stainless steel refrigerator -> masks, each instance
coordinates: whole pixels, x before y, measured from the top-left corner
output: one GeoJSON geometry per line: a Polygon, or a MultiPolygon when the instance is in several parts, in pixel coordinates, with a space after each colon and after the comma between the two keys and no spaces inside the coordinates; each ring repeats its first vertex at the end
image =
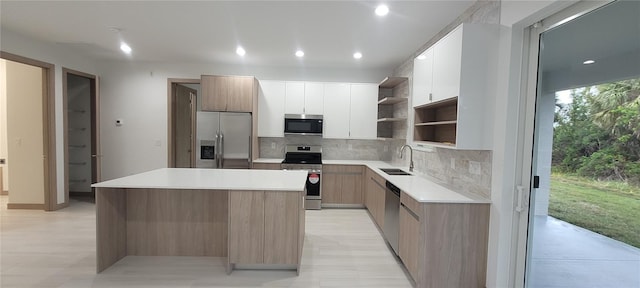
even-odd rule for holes
{"type": "Polygon", "coordinates": [[[245,169],[250,168],[251,152],[251,134],[252,128],[251,113],[217,112],[205,112],[197,111],[196,144],[196,168],[203,168],[245,169]]]}

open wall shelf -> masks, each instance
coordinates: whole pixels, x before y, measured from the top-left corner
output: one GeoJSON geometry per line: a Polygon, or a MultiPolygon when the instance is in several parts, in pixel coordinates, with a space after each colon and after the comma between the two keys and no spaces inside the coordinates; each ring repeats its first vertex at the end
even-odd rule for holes
{"type": "Polygon", "coordinates": [[[427,142],[434,142],[440,144],[455,146],[456,142],[456,137],[458,113],[458,97],[451,98],[417,107],[414,110],[415,119],[414,123],[414,141],[427,142]]]}
{"type": "MultiPolygon", "coordinates": [[[[408,101],[406,89],[408,78],[404,77],[387,77],[379,83],[378,120],[377,134],[378,138],[389,139],[394,138],[394,126],[398,129],[399,125],[406,125],[407,120],[405,115],[396,115],[401,108],[393,106],[402,103],[407,103],[408,101]],[[405,97],[401,97],[402,94],[405,97]]],[[[403,126],[402,129],[407,126],[403,126]]]]}

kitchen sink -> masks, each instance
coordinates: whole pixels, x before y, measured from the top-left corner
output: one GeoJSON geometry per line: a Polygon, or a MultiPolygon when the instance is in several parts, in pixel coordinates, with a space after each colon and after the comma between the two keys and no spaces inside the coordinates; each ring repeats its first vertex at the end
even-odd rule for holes
{"type": "Polygon", "coordinates": [[[400,169],[394,168],[380,168],[380,170],[381,170],[389,175],[400,176],[409,175],[409,176],[413,174],[411,174],[400,169]]]}

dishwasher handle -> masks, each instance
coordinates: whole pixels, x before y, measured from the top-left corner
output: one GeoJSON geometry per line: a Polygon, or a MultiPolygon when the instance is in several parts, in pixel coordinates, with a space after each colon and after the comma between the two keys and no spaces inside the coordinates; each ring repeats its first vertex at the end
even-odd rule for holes
{"type": "Polygon", "coordinates": [[[386,181],[385,185],[387,189],[395,194],[396,196],[400,197],[400,189],[392,183],[388,181],[386,181]]]}

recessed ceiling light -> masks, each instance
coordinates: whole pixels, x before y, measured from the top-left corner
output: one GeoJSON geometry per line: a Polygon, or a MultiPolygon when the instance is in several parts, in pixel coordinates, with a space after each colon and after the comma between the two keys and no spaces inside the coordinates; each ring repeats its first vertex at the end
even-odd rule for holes
{"type": "Polygon", "coordinates": [[[382,4],[378,6],[377,7],[375,10],[375,14],[379,16],[384,16],[388,14],[389,13],[389,9],[387,5],[382,4]]]}
{"type": "Polygon", "coordinates": [[[353,55],[353,58],[357,59],[361,59],[363,55],[361,55],[363,54],[359,52],[355,52],[353,55]]]}
{"type": "Polygon", "coordinates": [[[126,43],[125,42],[121,42],[120,48],[124,53],[129,54],[133,51],[132,50],[130,46],[126,43]]]}
{"type": "Polygon", "coordinates": [[[303,57],[304,56],[304,52],[302,50],[298,50],[295,52],[295,56],[299,57],[303,57]]]}
{"type": "Polygon", "coordinates": [[[236,53],[237,54],[241,56],[243,56],[247,53],[246,52],[240,45],[238,48],[237,46],[236,53]]]}
{"type": "Polygon", "coordinates": [[[422,60],[426,59],[426,55],[422,54],[417,57],[418,60],[422,60]]]}
{"type": "Polygon", "coordinates": [[[596,62],[593,60],[587,60],[582,63],[585,65],[593,64],[596,62]]]}

